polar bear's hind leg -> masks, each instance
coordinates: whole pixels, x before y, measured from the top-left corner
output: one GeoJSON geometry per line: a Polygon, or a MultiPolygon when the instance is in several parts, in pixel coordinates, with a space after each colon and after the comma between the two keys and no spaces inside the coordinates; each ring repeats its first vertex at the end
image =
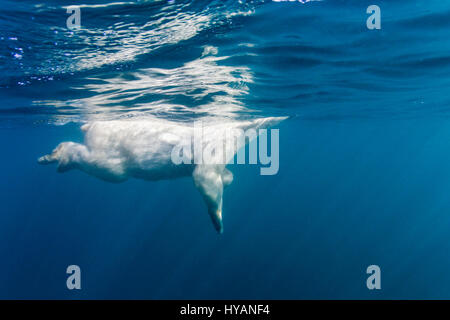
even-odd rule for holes
{"type": "Polygon", "coordinates": [[[201,193],[207,205],[209,214],[215,228],[219,233],[223,233],[222,213],[223,191],[223,187],[231,183],[233,179],[232,173],[222,165],[197,165],[193,173],[194,183],[201,193]]]}

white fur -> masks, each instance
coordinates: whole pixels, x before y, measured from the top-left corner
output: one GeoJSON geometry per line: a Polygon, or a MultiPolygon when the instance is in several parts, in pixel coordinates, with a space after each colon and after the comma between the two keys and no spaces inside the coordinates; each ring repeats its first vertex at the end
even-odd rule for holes
{"type": "MultiPolygon", "coordinates": [[[[84,144],[69,142],[64,142],[58,145],[52,153],[39,158],[39,163],[44,164],[58,162],[58,172],[62,172],[72,169],[78,169],[104,180],[114,182],[121,182],[131,177],[150,180],[168,179],[192,175],[196,186],[201,193],[208,207],[208,212],[218,232],[222,232],[222,209],[223,187],[231,183],[233,178],[232,173],[225,168],[225,164],[183,164],[177,165],[172,162],[171,153],[174,147],[178,145],[189,145],[194,134],[194,126],[186,123],[171,121],[152,117],[138,120],[120,120],[91,122],[82,126],[85,136],[84,144]]],[[[225,139],[225,130],[232,129],[252,129],[266,128],[279,122],[286,118],[263,118],[248,121],[226,120],[211,122],[204,127],[203,147],[209,143],[222,142],[215,140],[225,139]]]]}

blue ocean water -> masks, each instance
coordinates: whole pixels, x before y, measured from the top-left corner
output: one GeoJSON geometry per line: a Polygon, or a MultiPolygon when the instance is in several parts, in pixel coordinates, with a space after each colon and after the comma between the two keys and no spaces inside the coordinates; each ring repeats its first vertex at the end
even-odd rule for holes
{"type": "Polygon", "coordinates": [[[0,191],[0,298],[57,299],[434,299],[450,298],[450,213],[450,108],[450,6],[444,1],[322,1],[300,2],[191,0],[187,1],[82,1],[80,30],[66,28],[66,6],[77,4],[67,0],[45,2],[0,0],[0,140],[2,145],[0,191]],[[60,174],[53,166],[40,166],[36,160],[63,141],[83,142],[82,123],[97,120],[132,119],[144,115],[183,122],[206,116],[235,118],[289,116],[280,126],[280,167],[277,175],[262,176],[257,165],[229,165],[235,181],[225,189],[223,208],[224,234],[217,234],[208,218],[205,205],[190,178],[152,182],[134,179],[115,185],[75,170],[60,174]],[[66,267],[75,264],[81,267],[82,290],[66,289],[66,267]],[[366,289],[366,267],[375,264],[381,268],[381,290],[366,289]],[[366,7],[374,4],[381,8],[381,30],[368,30],[366,7]]]}

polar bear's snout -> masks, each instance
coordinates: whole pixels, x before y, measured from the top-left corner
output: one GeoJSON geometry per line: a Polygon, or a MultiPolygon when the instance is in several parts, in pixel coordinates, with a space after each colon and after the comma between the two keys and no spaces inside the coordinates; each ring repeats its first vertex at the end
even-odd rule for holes
{"type": "Polygon", "coordinates": [[[42,156],[38,158],[38,163],[43,164],[50,164],[58,161],[61,153],[64,147],[64,144],[66,143],[61,143],[51,152],[53,153],[42,156]]]}

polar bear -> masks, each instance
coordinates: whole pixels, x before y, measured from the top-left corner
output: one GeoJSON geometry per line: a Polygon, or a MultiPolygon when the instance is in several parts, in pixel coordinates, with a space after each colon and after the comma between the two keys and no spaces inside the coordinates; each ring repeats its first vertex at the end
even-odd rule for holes
{"type": "MultiPolygon", "coordinates": [[[[238,139],[236,143],[228,143],[231,136],[224,134],[226,130],[235,129],[245,130],[252,129],[256,130],[270,127],[277,124],[286,118],[280,117],[261,118],[244,121],[232,120],[206,120],[202,129],[201,149],[211,145],[219,146],[223,144],[226,148],[224,161],[207,162],[195,161],[195,151],[191,148],[192,138],[196,136],[196,128],[192,124],[151,117],[146,118],[105,121],[95,121],[84,124],[82,130],[85,136],[84,144],[69,142],[62,142],[49,154],[41,157],[37,160],[41,164],[58,163],[58,172],[64,172],[71,169],[78,169],[106,181],[115,182],[122,182],[131,177],[149,180],[169,179],[188,176],[192,176],[195,184],[205,200],[210,216],[215,228],[219,233],[223,232],[222,214],[223,188],[232,182],[234,176],[225,166],[238,150],[243,147],[249,141],[245,139],[238,139]],[[186,150],[182,164],[174,160],[174,150],[186,150]],[[230,150],[230,145],[235,146],[235,149],[230,150]]],[[[238,135],[242,135],[241,131],[237,130],[238,135]]]]}

